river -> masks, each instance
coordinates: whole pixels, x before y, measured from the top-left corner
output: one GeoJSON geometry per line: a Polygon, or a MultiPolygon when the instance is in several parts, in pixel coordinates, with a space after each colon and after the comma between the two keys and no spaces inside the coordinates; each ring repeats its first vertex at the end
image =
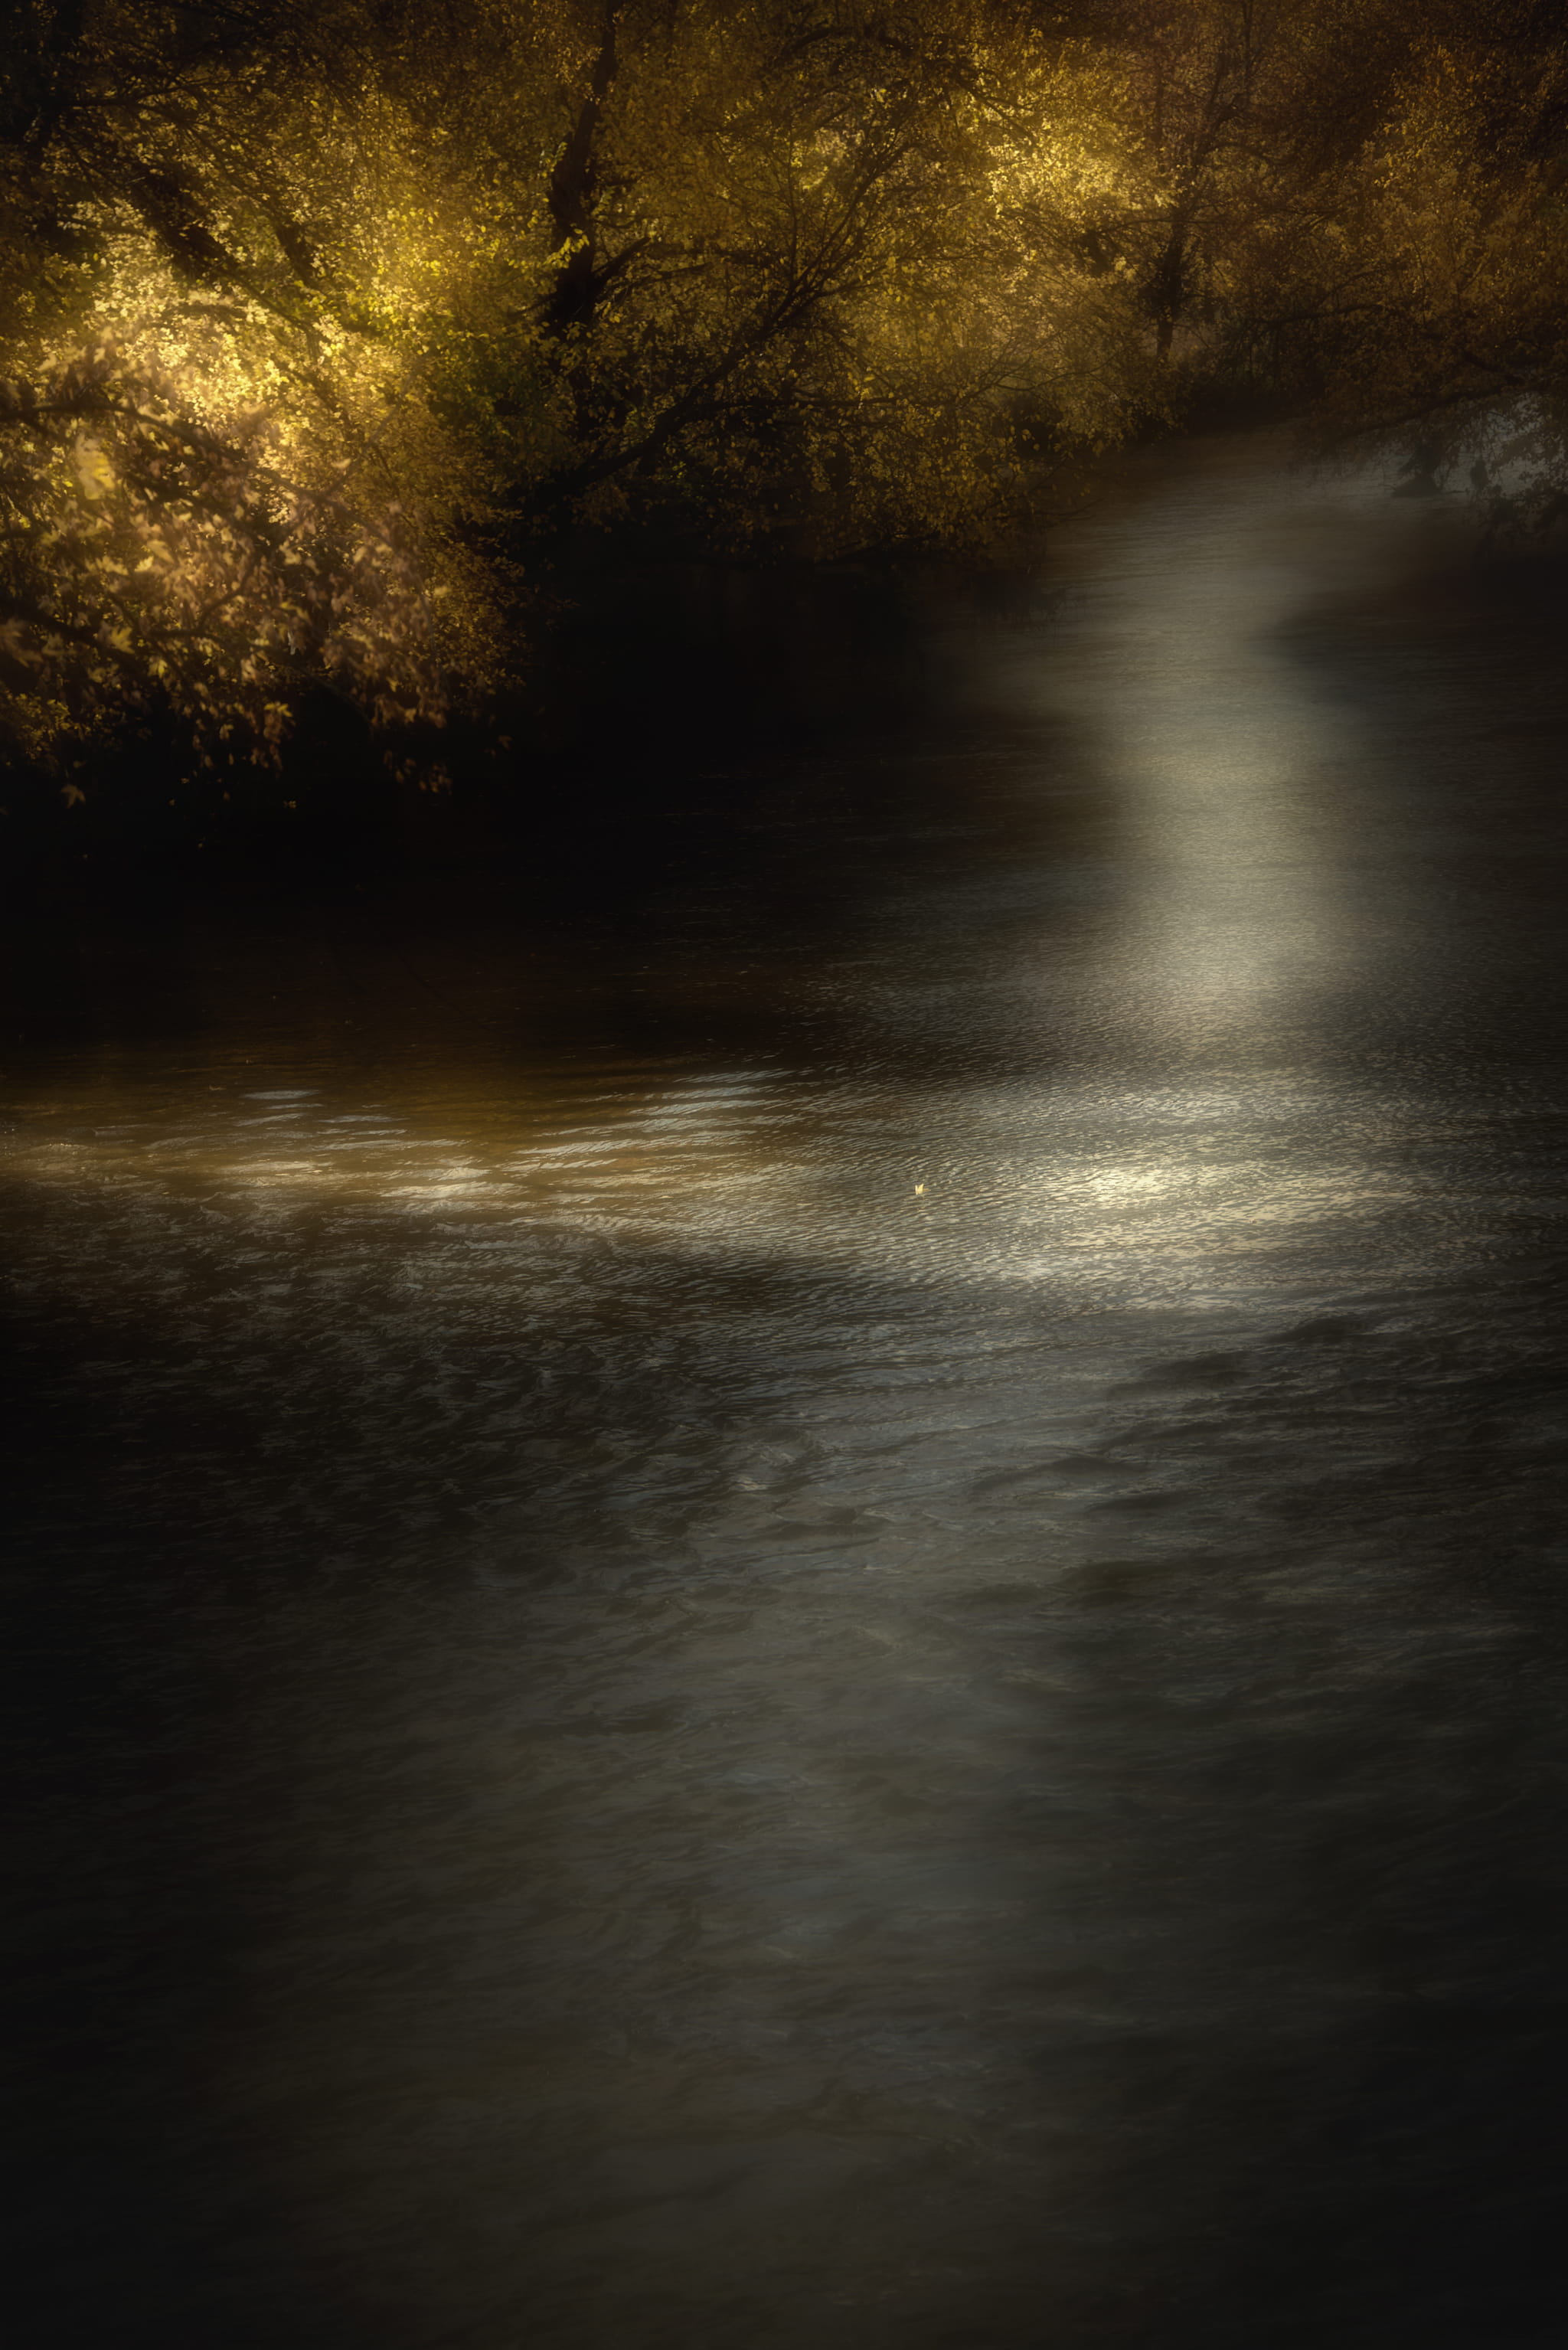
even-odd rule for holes
{"type": "Polygon", "coordinates": [[[1544,573],[1467,573],[1463,519],[1378,475],[1295,472],[1272,442],[1215,438],[1146,462],[1057,540],[1033,601],[946,629],[942,721],[805,758],[722,818],[672,819],[668,853],[590,918],[395,917],[382,905],[123,924],[84,945],[74,1026],[7,1053],[1,1104],[14,1351],[20,1950],[9,2003],[25,2051],[10,2267],[26,2344],[288,2350],[1440,2350],[1559,2342],[1568,1918],[1563,1473],[1565,681],[1544,573]]]}

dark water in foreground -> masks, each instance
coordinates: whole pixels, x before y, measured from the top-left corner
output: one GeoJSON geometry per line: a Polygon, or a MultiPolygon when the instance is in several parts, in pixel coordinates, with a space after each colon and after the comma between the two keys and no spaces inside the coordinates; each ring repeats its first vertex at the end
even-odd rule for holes
{"type": "Polygon", "coordinates": [[[270,939],[213,921],[99,971],[96,1043],[12,1058],[3,1173],[15,1289],[25,1846],[9,1880],[28,1939],[9,2010],[26,2050],[10,2289],[19,2344],[405,2350],[1164,2350],[1545,2345],[1562,2340],[1568,1907],[1563,1280],[1565,703],[1554,620],[1497,588],[1431,589],[1454,525],[1373,482],[1314,484],[1212,442],[1061,542],[1062,601],[954,643],[973,711],[931,743],[823,761],[576,933],[296,916],[270,939]]]}

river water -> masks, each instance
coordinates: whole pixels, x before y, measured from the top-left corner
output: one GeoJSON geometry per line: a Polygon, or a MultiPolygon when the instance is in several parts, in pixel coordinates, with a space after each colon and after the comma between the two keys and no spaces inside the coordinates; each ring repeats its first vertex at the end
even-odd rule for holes
{"type": "Polygon", "coordinates": [[[1461,522],[1378,478],[1293,473],[1272,443],[1216,439],[1148,463],[1060,539],[1032,604],[948,630],[942,723],[808,761],[722,821],[695,810],[642,877],[573,923],[297,911],[95,938],[71,1034],[9,1055],[3,1166],[14,1304],[23,1785],[19,2227],[28,2344],[412,2350],[1200,2350],[1560,2341],[1568,1880],[1562,1521],[1566,709],[1555,616],[1526,583],[1466,574],[1461,522]]]}

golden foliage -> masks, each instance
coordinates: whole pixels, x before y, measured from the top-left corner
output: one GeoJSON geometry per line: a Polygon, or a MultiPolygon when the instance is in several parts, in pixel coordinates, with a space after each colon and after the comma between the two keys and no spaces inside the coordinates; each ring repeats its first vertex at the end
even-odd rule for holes
{"type": "Polygon", "coordinates": [[[1448,418],[1447,432],[1534,432],[1542,475],[1563,463],[1563,64],[1552,49],[1480,36],[1459,0],[1137,0],[1048,11],[1005,0],[245,0],[210,15],[159,0],[20,0],[19,34],[0,75],[0,724],[35,759],[159,705],[179,713],[208,762],[273,755],[305,691],[347,694],[410,757],[405,738],[514,670],[566,549],[597,533],[711,551],[817,558],[980,542],[1031,512],[1057,462],[1176,411],[1186,381],[1216,366],[1313,388],[1338,427],[1448,418]]]}
{"type": "Polygon", "coordinates": [[[1131,288],[1096,265],[1085,229],[1127,176],[1092,59],[1033,39],[1008,10],[985,5],[575,5],[575,0],[477,0],[445,16],[337,7],[315,32],[282,0],[226,41],[190,42],[181,15],[101,0],[61,45],[62,12],[36,0],[31,62],[51,85],[8,153],[3,284],[12,390],[0,417],[5,720],[32,754],[160,696],[192,723],[208,759],[275,745],[302,688],[329,683],[386,726],[440,719],[454,694],[492,684],[513,657],[531,583],[544,588],[563,532],[657,528],[715,546],[821,554],[973,538],[1023,504],[1051,450],[1116,438],[1157,396],[1131,288]]]}

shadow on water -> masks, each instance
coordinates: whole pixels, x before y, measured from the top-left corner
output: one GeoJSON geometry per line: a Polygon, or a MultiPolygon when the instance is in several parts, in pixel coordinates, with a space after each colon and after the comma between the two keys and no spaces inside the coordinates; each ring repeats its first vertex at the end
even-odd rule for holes
{"type": "MultiPolygon", "coordinates": [[[[528,857],[485,872],[402,876],[339,896],[261,907],[163,892],[55,905],[10,936],[11,1084],[26,1087],[54,1047],[78,1054],[251,1037],[254,1055],[304,1045],[370,1076],[420,1056],[488,1067],[496,1085],[537,1056],[760,1055],[809,1063],[866,1053],[863,977],[899,931],[923,926],[931,1012],[992,981],[1003,941],[1052,925],[1058,951],[1117,891],[1116,788],[1067,723],[966,716],[950,709],[919,735],[707,777],[687,804],[607,807],[589,839],[543,835],[528,857]],[[564,847],[566,871],[553,888],[554,858],[564,847]]],[[[968,1076],[979,1056],[1011,1070],[1017,1042],[978,1018],[953,1035],[889,1030],[876,1043],[911,1076],[968,1076]]]]}
{"type": "Polygon", "coordinates": [[[1324,494],[1222,443],[1179,461],[1061,552],[1080,598],[963,639],[978,701],[968,739],[816,766],[579,935],[367,915],[265,931],[192,926],[132,993],[112,941],[57,1040],[8,1071],[17,1723],[29,1801],[17,2004],[33,2077],[15,2197],[31,2342],[784,2350],[1532,2345],[1559,2325],[1563,1959],[1562,1126],[1555,733],[1488,735],[1537,673],[1516,643],[1460,665],[1473,635],[1408,588],[1420,556],[1360,490],[1324,494]]]}

